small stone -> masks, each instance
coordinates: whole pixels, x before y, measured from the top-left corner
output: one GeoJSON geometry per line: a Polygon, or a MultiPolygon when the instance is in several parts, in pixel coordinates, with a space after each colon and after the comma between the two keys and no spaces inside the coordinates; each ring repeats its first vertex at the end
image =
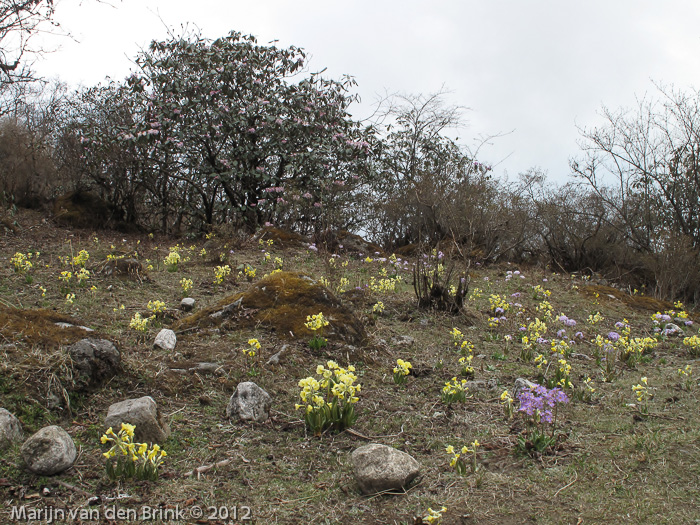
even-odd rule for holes
{"type": "Polygon", "coordinates": [[[402,491],[420,474],[420,465],[413,457],[408,454],[388,446],[380,444],[370,444],[358,448],[351,454],[351,461],[355,478],[363,494],[369,494],[386,491],[402,491]]]}
{"type": "Polygon", "coordinates": [[[243,421],[265,422],[269,417],[269,413],[271,406],[272,398],[268,393],[253,382],[244,382],[239,384],[230,399],[226,411],[227,418],[232,418],[236,416],[243,421]]]}
{"type": "Polygon", "coordinates": [[[118,374],[121,369],[121,356],[119,351],[111,341],[103,339],[87,338],[79,341],[69,347],[68,350],[82,387],[103,385],[105,381],[118,374]]]}
{"type": "Polygon", "coordinates": [[[266,363],[268,365],[278,365],[280,364],[280,360],[287,349],[288,345],[284,344],[282,347],[279,351],[272,356],[270,357],[266,363]]]}
{"type": "Polygon", "coordinates": [[[495,379],[492,379],[487,382],[483,380],[478,380],[468,381],[464,386],[473,392],[476,391],[495,391],[498,387],[497,383],[495,379]]]}
{"type": "Polygon", "coordinates": [[[83,330],[89,332],[93,332],[94,330],[88,327],[82,326],[77,326],[70,323],[62,322],[57,322],[54,324],[60,328],[70,328],[75,327],[83,330]]]}
{"type": "Polygon", "coordinates": [[[73,465],[77,456],[77,451],[71,436],[59,426],[49,426],[43,428],[26,440],[20,451],[21,456],[28,470],[38,475],[50,476],[65,471],[73,465]]]}
{"type": "Polygon", "coordinates": [[[9,447],[13,442],[20,441],[23,435],[21,422],[14,415],[4,408],[0,408],[0,450],[9,447]]]}
{"type": "Polygon", "coordinates": [[[182,299],[180,305],[180,309],[183,311],[188,312],[193,310],[195,305],[195,299],[187,297],[182,299]]]}
{"type": "Polygon", "coordinates": [[[154,341],[154,347],[158,347],[164,350],[168,351],[172,351],[175,349],[177,340],[175,332],[172,330],[164,328],[160,330],[156,337],[154,341]]]}
{"type": "Polygon", "coordinates": [[[411,346],[415,343],[415,339],[410,336],[403,335],[396,337],[391,340],[392,345],[399,346],[403,346],[407,347],[411,346]]]}
{"type": "Polygon", "coordinates": [[[517,378],[514,384],[513,391],[513,398],[517,399],[518,395],[523,391],[527,391],[538,386],[537,384],[523,378],[517,378]]]}
{"type": "Polygon", "coordinates": [[[134,440],[140,442],[155,443],[162,444],[170,434],[170,429],[167,423],[158,410],[155,401],[149,395],[140,398],[127,400],[114,404],[109,407],[105,423],[105,429],[111,427],[116,432],[120,431],[122,422],[135,425],[135,431],[134,440]]]}
{"type": "Polygon", "coordinates": [[[214,374],[221,373],[222,368],[220,364],[205,362],[197,363],[197,366],[190,368],[189,371],[198,373],[207,374],[214,374]]]}

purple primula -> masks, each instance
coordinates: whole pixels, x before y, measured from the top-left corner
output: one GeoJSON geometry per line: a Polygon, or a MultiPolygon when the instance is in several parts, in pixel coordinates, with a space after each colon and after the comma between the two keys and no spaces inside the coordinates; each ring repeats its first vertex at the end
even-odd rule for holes
{"type": "Polygon", "coordinates": [[[529,391],[523,391],[517,396],[520,403],[519,411],[523,412],[534,419],[536,423],[540,421],[548,423],[553,423],[555,419],[555,413],[552,409],[556,409],[557,404],[565,404],[569,402],[567,394],[561,389],[557,387],[550,390],[541,385],[537,385],[529,391]]]}
{"type": "Polygon", "coordinates": [[[564,329],[559,329],[561,330],[558,330],[556,335],[558,339],[562,339],[565,335],[565,333],[566,333],[564,329]]]}
{"type": "Polygon", "coordinates": [[[607,338],[612,342],[616,342],[620,339],[620,335],[616,332],[612,331],[607,334],[607,338]]]}

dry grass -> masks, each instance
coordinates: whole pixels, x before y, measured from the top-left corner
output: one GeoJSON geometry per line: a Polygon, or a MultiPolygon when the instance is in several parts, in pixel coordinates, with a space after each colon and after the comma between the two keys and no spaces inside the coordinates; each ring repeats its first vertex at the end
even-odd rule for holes
{"type": "MultiPolygon", "coordinates": [[[[191,259],[170,274],[161,262],[178,240],[48,227],[34,214],[20,216],[21,233],[0,238],[0,303],[27,310],[50,309],[93,327],[123,350],[124,373],[91,392],[75,392],[65,345],[3,335],[0,344],[0,397],[3,406],[20,417],[27,435],[47,424],[59,424],[71,434],[81,450],[75,467],[56,477],[40,478],[18,468],[17,447],[7,452],[0,463],[0,517],[13,506],[84,508],[90,495],[103,498],[96,508],[158,506],[249,506],[255,523],[412,523],[429,508],[447,507],[442,524],[573,523],[687,523],[697,519],[700,431],[697,426],[698,387],[683,390],[676,369],[698,364],[678,338],[665,340],[634,369],[621,364],[614,381],[602,383],[589,340],[614,329],[614,322],[627,318],[636,337],[651,333],[650,310],[622,293],[583,293],[586,283],[539,269],[519,268],[527,278],[505,279],[514,266],[482,268],[472,274],[472,297],[461,315],[418,310],[410,281],[410,270],[401,273],[405,282],[393,293],[354,292],[338,295],[363,323],[368,342],[356,351],[331,336],[327,348],[314,352],[308,348],[306,336],[282,340],[263,323],[181,332],[174,354],[150,346],[158,327],[152,325],[145,338],[127,327],[134,312],[148,315],[147,302],[158,298],[168,304],[167,314],[155,324],[174,325],[186,315],[178,311],[182,277],[193,279],[198,311],[254,288],[272,264],[263,265],[258,243],[238,244],[232,255],[225,239],[217,238],[233,269],[248,263],[259,270],[254,284],[233,278],[214,286],[212,255],[199,253],[206,240],[180,241],[182,253],[191,259]],[[516,444],[524,425],[504,418],[498,396],[519,377],[537,378],[535,364],[519,360],[519,342],[506,343],[504,335],[517,335],[519,324],[534,316],[539,302],[532,298],[532,286],[539,284],[550,290],[555,315],[561,312],[576,320],[586,339],[574,348],[572,381],[578,389],[587,376],[594,378],[597,391],[592,402],[573,401],[565,408],[561,429],[565,439],[554,454],[535,457],[518,455],[516,444]],[[158,482],[111,482],[105,475],[99,440],[108,406],[116,401],[150,394],[171,419],[172,436],[162,446],[170,453],[158,482]],[[356,366],[362,390],[356,426],[349,432],[315,438],[307,434],[295,406],[299,381],[328,359],[356,366]],[[423,465],[422,478],[403,495],[361,496],[353,479],[348,453],[369,441],[388,444],[410,453],[423,465]],[[94,274],[86,288],[74,288],[75,303],[67,304],[56,277],[65,266],[60,259],[83,249],[90,251],[89,268],[97,268],[111,252],[129,253],[153,268],[142,281],[94,274]],[[447,407],[439,401],[442,385],[459,371],[450,331],[455,326],[475,344],[475,380],[496,380],[498,390],[473,393],[466,403],[447,407]],[[248,425],[225,420],[225,406],[235,386],[242,380],[254,380],[274,397],[272,417],[265,425],[248,425]],[[471,475],[460,477],[450,468],[445,446],[467,444],[477,438],[483,445],[479,455],[481,482],[471,475]],[[496,329],[488,329],[489,293],[499,293],[523,305],[523,313],[507,312],[508,320],[496,329]],[[14,273],[8,260],[16,251],[41,250],[32,285],[14,273]],[[646,375],[654,394],[647,417],[640,414],[631,387],[646,375]],[[390,372],[398,357],[413,362],[414,372],[405,388],[394,386],[390,372]],[[252,363],[240,352],[251,336],[264,344],[258,360],[252,363]],[[281,367],[263,364],[286,343],[281,367]],[[593,328],[584,319],[598,310],[606,318],[593,328]],[[197,370],[200,361],[219,365],[213,374],[197,370]],[[380,299],[386,307],[383,315],[372,314],[372,306],[380,299]]],[[[353,287],[379,275],[388,263],[364,262],[365,256],[344,254],[330,267],[327,258],[301,247],[273,248],[273,254],[284,259],[284,269],[328,278],[333,289],[344,276],[353,287]]],[[[246,523],[242,520],[218,519],[207,523],[246,523]]],[[[563,326],[552,320],[549,337],[563,326]]]]}

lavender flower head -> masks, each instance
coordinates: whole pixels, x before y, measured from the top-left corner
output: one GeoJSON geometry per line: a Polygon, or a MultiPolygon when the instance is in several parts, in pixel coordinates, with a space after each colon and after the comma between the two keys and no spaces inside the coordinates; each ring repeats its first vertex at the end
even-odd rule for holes
{"type": "Polygon", "coordinates": [[[612,342],[615,342],[619,340],[620,339],[620,335],[616,332],[612,331],[607,334],[607,338],[612,342]]]}

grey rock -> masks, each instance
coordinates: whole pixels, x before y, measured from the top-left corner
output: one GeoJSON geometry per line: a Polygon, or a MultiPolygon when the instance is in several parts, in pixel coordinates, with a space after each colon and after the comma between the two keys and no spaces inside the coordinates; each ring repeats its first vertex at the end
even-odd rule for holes
{"type": "Polygon", "coordinates": [[[0,408],[0,450],[8,447],[14,442],[21,440],[23,435],[21,423],[15,416],[4,408],[0,408]]]}
{"type": "Polygon", "coordinates": [[[237,387],[230,399],[226,409],[226,414],[228,418],[232,418],[236,416],[243,421],[248,421],[263,422],[268,419],[271,406],[272,398],[268,393],[253,382],[241,382],[237,387]]]}
{"type": "Polygon", "coordinates": [[[156,337],[154,341],[154,347],[157,347],[167,351],[171,351],[175,349],[177,341],[176,335],[174,331],[169,329],[164,328],[160,330],[156,337]]]}
{"type": "Polygon", "coordinates": [[[69,347],[68,351],[73,363],[74,369],[79,375],[79,386],[98,386],[119,373],[121,369],[121,356],[119,351],[112,342],[104,339],[87,338],[79,341],[69,347]]]}
{"type": "Polygon", "coordinates": [[[523,378],[517,378],[514,384],[513,391],[513,398],[517,400],[519,394],[524,391],[528,391],[532,388],[539,386],[537,384],[523,378]]]}
{"type": "Polygon", "coordinates": [[[184,311],[188,312],[193,310],[195,305],[195,299],[187,297],[182,299],[180,305],[180,309],[184,311]]]}
{"type": "Polygon", "coordinates": [[[26,440],[19,451],[27,469],[36,474],[47,476],[59,473],[71,467],[75,462],[77,455],[76,447],[70,435],[59,426],[49,426],[43,428],[26,440]]]}
{"type": "Polygon", "coordinates": [[[471,392],[478,391],[493,391],[497,390],[498,386],[497,381],[494,379],[488,380],[490,381],[478,380],[468,381],[465,385],[471,392]]]}
{"type": "Polygon", "coordinates": [[[149,395],[136,399],[130,399],[114,404],[109,407],[105,423],[105,428],[111,427],[117,433],[123,422],[135,425],[134,441],[162,444],[170,434],[170,428],[158,409],[154,400],[149,395]]]}
{"type": "Polygon", "coordinates": [[[380,444],[370,444],[358,448],[351,454],[351,461],[355,478],[362,492],[368,494],[392,490],[399,491],[405,489],[420,473],[420,464],[410,455],[388,446],[380,444]]]}
{"type": "Polygon", "coordinates": [[[680,336],[684,335],[684,331],[677,325],[672,323],[667,323],[662,331],[662,335],[667,336],[680,336]]]}

